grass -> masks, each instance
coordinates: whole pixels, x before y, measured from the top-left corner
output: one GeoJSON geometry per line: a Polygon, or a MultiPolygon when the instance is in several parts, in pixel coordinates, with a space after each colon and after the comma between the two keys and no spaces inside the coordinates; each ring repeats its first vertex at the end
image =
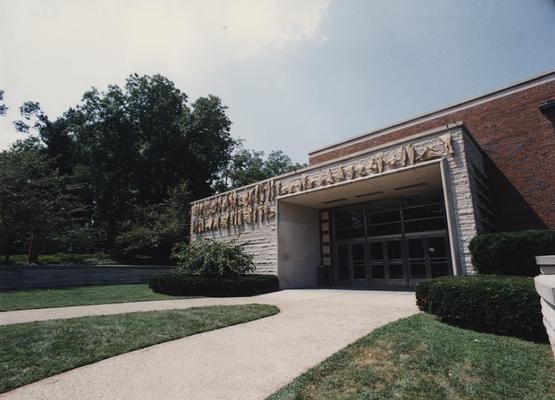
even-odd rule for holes
{"type": "Polygon", "coordinates": [[[429,400],[496,399],[541,400],[555,399],[555,380],[553,355],[549,346],[507,337],[475,332],[446,325],[426,314],[420,314],[386,325],[340,351],[299,377],[267,399],[269,400],[348,399],[424,399],[429,400]]]}
{"type": "Polygon", "coordinates": [[[25,309],[59,307],[82,305],[104,304],[142,301],[179,299],[179,297],[172,296],[155,293],[149,288],[147,284],[126,284],[124,285],[111,285],[78,287],[58,289],[36,289],[0,292],[0,311],[19,310],[25,309]]]}
{"type": "Polygon", "coordinates": [[[250,304],[250,305],[216,306],[192,308],[183,310],[155,311],[38,322],[0,326],[0,393],[68,370],[151,345],[272,315],[280,312],[277,307],[269,305],[250,304]]]}

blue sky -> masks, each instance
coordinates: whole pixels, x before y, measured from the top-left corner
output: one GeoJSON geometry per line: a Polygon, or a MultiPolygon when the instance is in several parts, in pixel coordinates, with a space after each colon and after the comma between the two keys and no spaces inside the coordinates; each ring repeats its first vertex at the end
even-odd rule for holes
{"type": "Polygon", "coordinates": [[[302,0],[167,1],[129,0],[112,1],[54,0],[0,0],[0,88],[5,89],[10,113],[0,121],[0,148],[5,148],[21,135],[13,131],[11,121],[18,118],[17,109],[24,100],[37,100],[52,119],[77,102],[84,91],[93,86],[103,89],[110,83],[121,84],[129,73],[166,75],[193,99],[210,93],[220,96],[229,109],[233,136],[244,139],[247,147],[262,150],[282,149],[297,161],[306,161],[309,151],[382,126],[471,97],[555,68],[555,0],[549,0],[365,0],[302,0]]]}

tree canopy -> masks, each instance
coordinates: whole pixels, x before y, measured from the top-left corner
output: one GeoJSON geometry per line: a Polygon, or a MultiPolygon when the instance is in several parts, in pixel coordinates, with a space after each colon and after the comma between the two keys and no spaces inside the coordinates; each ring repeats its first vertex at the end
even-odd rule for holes
{"type": "Polygon", "coordinates": [[[264,159],[264,152],[246,149],[241,147],[233,154],[227,174],[230,187],[234,188],[242,186],[305,167],[305,164],[294,163],[289,156],[280,151],[271,151],[266,159],[264,159]]]}
{"type": "MultiPolygon", "coordinates": [[[[142,253],[167,262],[173,246],[188,239],[189,201],[301,167],[280,151],[271,152],[265,160],[262,152],[244,149],[230,134],[231,121],[227,115],[227,108],[217,96],[209,95],[192,101],[165,76],[131,74],[122,86],[110,85],[103,91],[93,88],[85,93],[80,102],[55,119],[51,119],[34,100],[26,102],[20,107],[21,119],[14,122],[15,128],[26,136],[0,155],[3,170],[0,176],[0,204],[7,204],[12,213],[1,220],[4,248],[12,252],[17,243],[33,243],[60,240],[65,244],[80,243],[77,247],[99,246],[116,257],[135,256],[142,253]],[[37,230],[38,225],[51,227],[46,231],[37,230]],[[71,204],[59,205],[71,197],[71,204]],[[89,235],[91,244],[83,244],[89,235]],[[60,209],[68,212],[64,215],[59,214],[60,209]]],[[[0,89],[0,116],[7,109],[2,103],[4,93],[0,89]]]]}

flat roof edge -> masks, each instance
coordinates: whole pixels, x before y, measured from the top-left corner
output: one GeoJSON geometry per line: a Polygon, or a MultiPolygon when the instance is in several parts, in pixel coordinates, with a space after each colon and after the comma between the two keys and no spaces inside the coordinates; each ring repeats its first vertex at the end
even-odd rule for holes
{"type": "Polygon", "coordinates": [[[421,114],[416,115],[407,119],[369,131],[363,133],[329,145],[313,150],[308,153],[309,158],[323,152],[330,151],[335,148],[345,146],[351,143],[377,134],[385,131],[403,128],[404,125],[415,124],[424,119],[440,113],[449,113],[460,107],[467,106],[474,102],[486,100],[489,97],[493,97],[507,91],[519,88],[525,89],[527,85],[540,81],[547,78],[551,78],[555,79],[555,69],[553,69],[511,84],[453,104],[421,114]]]}
{"type": "Polygon", "coordinates": [[[244,190],[254,187],[258,184],[274,180],[283,179],[293,175],[300,174],[325,167],[325,166],[358,157],[366,153],[397,145],[405,142],[455,129],[462,129],[464,132],[469,133],[461,120],[446,125],[443,125],[416,133],[409,136],[376,146],[372,148],[362,150],[320,163],[311,165],[265,179],[242,186],[211,195],[206,197],[191,201],[191,205],[202,202],[209,201],[213,199],[230,193],[235,191],[244,190]]]}

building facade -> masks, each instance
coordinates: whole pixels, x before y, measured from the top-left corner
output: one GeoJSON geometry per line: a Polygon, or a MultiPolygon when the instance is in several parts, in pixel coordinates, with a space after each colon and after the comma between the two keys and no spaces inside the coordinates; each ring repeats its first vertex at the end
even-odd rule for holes
{"type": "Polygon", "coordinates": [[[193,240],[200,237],[241,242],[253,256],[258,273],[277,273],[284,288],[324,285],[367,287],[412,286],[422,279],[445,275],[473,274],[468,244],[477,233],[535,228],[555,228],[555,71],[479,97],[311,152],[307,168],[196,201],[192,206],[191,228],[193,240]]]}

